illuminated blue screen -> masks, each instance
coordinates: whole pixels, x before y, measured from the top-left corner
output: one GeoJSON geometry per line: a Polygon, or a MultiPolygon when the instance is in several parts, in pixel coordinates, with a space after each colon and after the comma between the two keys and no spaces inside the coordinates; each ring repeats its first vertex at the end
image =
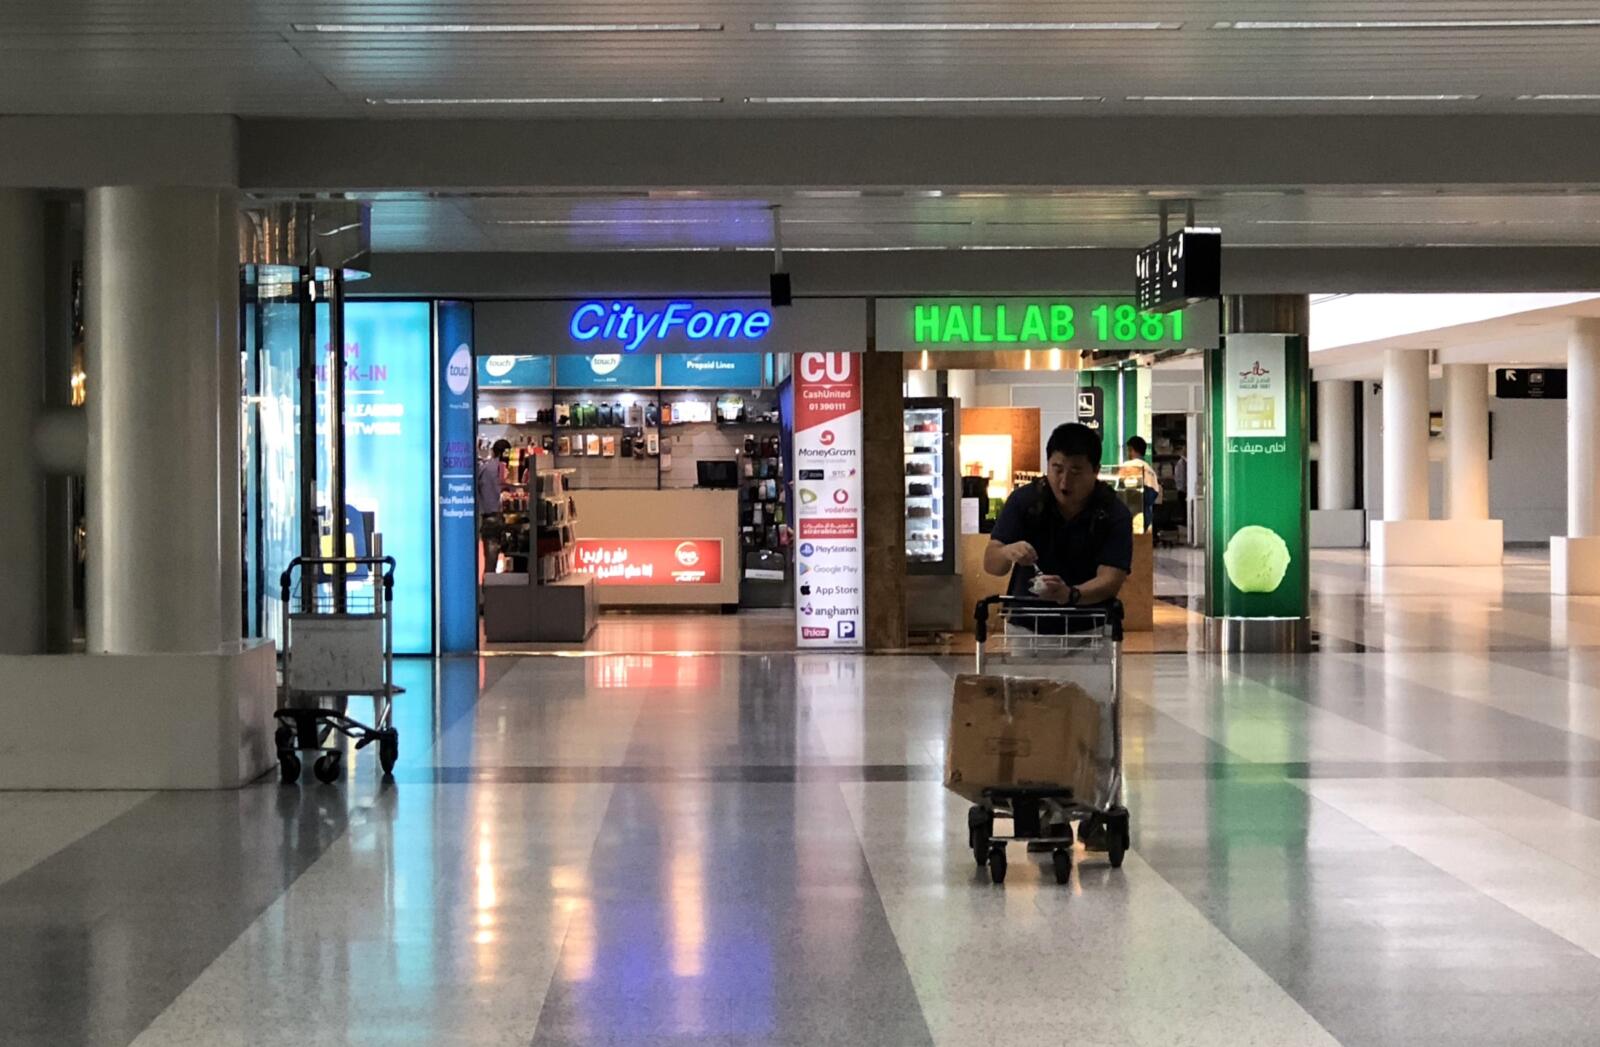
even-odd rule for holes
{"type": "Polygon", "coordinates": [[[427,302],[350,302],[345,312],[347,501],[367,531],[383,535],[383,552],[396,558],[394,643],[397,654],[428,654],[433,650],[433,578],[434,462],[432,424],[433,367],[431,309],[427,302]]]}
{"type": "Polygon", "coordinates": [[[666,354],[661,357],[661,385],[665,387],[704,388],[756,388],[762,385],[764,354],[743,353],[739,354],[666,354]]]}

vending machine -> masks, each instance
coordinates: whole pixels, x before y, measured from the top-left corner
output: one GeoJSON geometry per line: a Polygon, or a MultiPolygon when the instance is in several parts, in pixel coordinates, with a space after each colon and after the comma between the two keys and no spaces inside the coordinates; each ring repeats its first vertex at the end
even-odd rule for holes
{"type": "Polygon", "coordinates": [[[959,545],[955,516],[959,506],[957,401],[950,398],[907,398],[904,403],[904,448],[907,625],[912,632],[956,632],[964,629],[966,609],[962,605],[962,580],[957,562],[959,545]]]}

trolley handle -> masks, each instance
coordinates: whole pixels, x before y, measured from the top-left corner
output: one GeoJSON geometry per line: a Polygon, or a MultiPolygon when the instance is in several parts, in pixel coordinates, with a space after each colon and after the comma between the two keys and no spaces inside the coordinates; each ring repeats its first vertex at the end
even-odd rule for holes
{"type": "Polygon", "coordinates": [[[280,585],[283,603],[286,607],[291,601],[293,572],[298,568],[348,566],[384,567],[381,575],[384,591],[385,600],[392,602],[393,588],[393,576],[396,564],[395,557],[386,555],[381,557],[295,557],[281,574],[280,585]]]}
{"type": "Polygon", "coordinates": [[[980,646],[988,639],[990,607],[1013,608],[1031,611],[1047,611],[1058,615],[1066,622],[1076,620],[1106,624],[1111,629],[1112,639],[1120,642],[1123,638],[1123,625],[1124,609],[1120,600],[1114,599],[1098,604],[1071,607],[1047,601],[1008,595],[994,595],[981,599],[976,605],[974,615],[974,632],[976,641],[980,646]]]}

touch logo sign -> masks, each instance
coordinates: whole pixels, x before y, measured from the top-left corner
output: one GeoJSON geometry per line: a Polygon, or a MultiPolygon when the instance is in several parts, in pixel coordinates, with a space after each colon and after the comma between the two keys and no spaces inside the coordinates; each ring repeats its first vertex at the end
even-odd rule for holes
{"type": "Polygon", "coordinates": [[[470,347],[461,343],[450,358],[446,366],[446,376],[447,386],[451,393],[458,396],[464,395],[471,385],[474,362],[470,347]]]}
{"type": "Polygon", "coordinates": [[[605,341],[618,343],[626,353],[635,353],[648,342],[664,342],[678,338],[693,343],[712,341],[761,341],[773,327],[773,315],[768,309],[702,306],[690,301],[674,301],[666,303],[636,303],[612,300],[580,302],[571,315],[569,329],[572,339],[581,342],[605,341]]]}

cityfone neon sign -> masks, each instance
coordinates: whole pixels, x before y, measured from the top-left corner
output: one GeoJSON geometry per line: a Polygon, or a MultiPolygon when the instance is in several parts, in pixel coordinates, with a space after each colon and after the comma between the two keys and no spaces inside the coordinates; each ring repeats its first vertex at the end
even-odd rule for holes
{"type": "Polygon", "coordinates": [[[674,301],[657,305],[613,300],[585,301],[574,308],[569,325],[571,337],[578,342],[610,341],[618,343],[625,353],[635,353],[648,342],[664,342],[677,338],[693,343],[716,341],[761,341],[771,329],[774,315],[767,309],[704,307],[690,301],[674,301]]]}

